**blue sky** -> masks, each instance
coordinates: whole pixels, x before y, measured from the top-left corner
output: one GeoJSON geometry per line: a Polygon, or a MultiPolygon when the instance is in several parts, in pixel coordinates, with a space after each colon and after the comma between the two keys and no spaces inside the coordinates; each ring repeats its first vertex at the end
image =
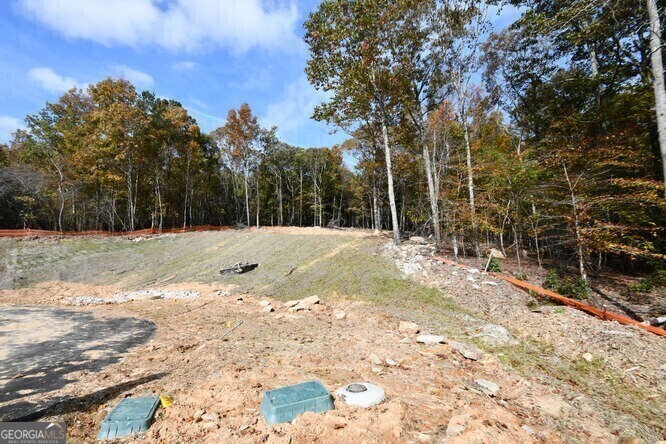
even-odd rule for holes
{"type": "MultiPolygon", "coordinates": [[[[211,131],[222,124],[228,110],[247,101],[265,126],[277,125],[280,137],[288,143],[305,147],[330,146],[347,138],[343,133],[331,134],[332,128],[308,118],[322,97],[309,85],[303,71],[307,57],[306,47],[302,41],[302,23],[319,2],[310,0],[11,0],[0,2],[0,27],[3,31],[0,49],[0,142],[8,142],[11,132],[22,125],[25,114],[37,112],[47,101],[55,101],[65,91],[74,86],[82,87],[107,77],[121,77],[132,81],[139,90],[148,89],[160,96],[179,100],[198,121],[204,131],[211,131]]],[[[514,18],[514,12],[491,18],[498,28],[514,18]]]]}

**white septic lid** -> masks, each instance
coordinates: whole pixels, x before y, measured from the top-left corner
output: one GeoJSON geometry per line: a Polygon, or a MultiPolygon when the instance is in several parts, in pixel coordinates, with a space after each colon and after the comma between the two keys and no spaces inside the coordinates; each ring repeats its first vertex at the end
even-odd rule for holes
{"type": "Polygon", "coordinates": [[[337,398],[352,406],[364,407],[365,408],[379,404],[385,399],[385,392],[381,387],[367,382],[355,382],[344,386],[335,391],[335,394],[337,398]]]}

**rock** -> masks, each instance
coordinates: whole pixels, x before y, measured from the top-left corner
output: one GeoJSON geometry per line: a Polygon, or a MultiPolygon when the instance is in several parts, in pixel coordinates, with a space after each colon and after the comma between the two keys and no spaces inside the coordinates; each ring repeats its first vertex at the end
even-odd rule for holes
{"type": "Polygon", "coordinates": [[[489,281],[482,281],[482,284],[493,286],[498,286],[498,283],[497,282],[489,281]]]}
{"type": "Polygon", "coordinates": [[[418,236],[411,236],[409,239],[409,241],[414,243],[423,244],[427,243],[427,241],[424,237],[418,236]]]}
{"type": "Polygon", "coordinates": [[[284,303],[285,308],[286,307],[293,307],[297,305],[301,301],[297,300],[291,300],[284,303]]]}
{"type": "Polygon", "coordinates": [[[390,358],[386,358],[385,362],[386,362],[387,365],[392,366],[396,366],[397,364],[398,363],[390,358]]]}
{"type": "Polygon", "coordinates": [[[524,424],[526,425],[522,425],[521,428],[531,435],[535,435],[536,433],[534,429],[528,425],[524,424]]]}
{"type": "Polygon", "coordinates": [[[202,420],[207,421],[218,421],[219,419],[219,415],[214,413],[206,413],[200,416],[201,421],[202,420]]]}
{"type": "Polygon", "coordinates": [[[259,305],[263,307],[270,306],[271,304],[271,302],[267,300],[263,300],[259,302],[259,305]]]}
{"type": "Polygon", "coordinates": [[[468,423],[471,418],[469,415],[466,414],[462,415],[455,415],[450,419],[446,429],[446,437],[451,438],[455,437],[462,433],[467,427],[468,423]]]}
{"type": "Polygon", "coordinates": [[[476,284],[472,284],[472,287],[477,290],[480,290],[481,288],[482,287],[476,284]]]}
{"type": "Polygon", "coordinates": [[[262,311],[266,313],[269,313],[274,311],[274,308],[270,304],[263,307],[262,311]]]}
{"type": "Polygon", "coordinates": [[[403,273],[409,276],[417,273],[422,270],[421,264],[409,262],[402,265],[402,269],[403,273]]]}
{"type": "Polygon", "coordinates": [[[376,354],[372,353],[368,355],[368,358],[373,364],[378,365],[382,365],[383,363],[383,362],[376,354]]]}
{"type": "Polygon", "coordinates": [[[345,311],[341,310],[336,310],[333,315],[335,319],[340,320],[341,320],[345,319],[346,315],[345,311]]]}
{"type": "Polygon", "coordinates": [[[483,352],[478,348],[470,344],[465,343],[456,341],[449,341],[449,345],[456,351],[461,355],[466,358],[474,361],[478,361],[483,356],[483,352]]]}
{"type": "Polygon", "coordinates": [[[590,363],[594,360],[594,356],[591,353],[587,352],[581,356],[583,360],[587,361],[586,362],[590,363]]]}
{"type": "Polygon", "coordinates": [[[480,388],[482,392],[490,396],[494,396],[498,393],[499,388],[498,384],[494,383],[494,382],[483,379],[477,379],[474,381],[479,388],[480,388]]]}
{"type": "Polygon", "coordinates": [[[402,333],[407,334],[415,334],[419,333],[420,330],[418,325],[412,322],[406,321],[401,321],[399,324],[398,330],[402,333]]]}
{"type": "Polygon", "coordinates": [[[294,311],[309,310],[313,305],[321,303],[318,296],[314,295],[303,299],[298,301],[290,301],[284,304],[291,308],[289,308],[290,311],[294,311]]]}
{"type": "Polygon", "coordinates": [[[307,297],[301,300],[300,304],[308,306],[308,307],[315,304],[319,304],[320,303],[320,299],[318,296],[314,295],[313,296],[307,297]]]}
{"type": "Polygon", "coordinates": [[[493,324],[485,324],[478,335],[481,339],[483,343],[492,346],[514,345],[519,342],[511,335],[507,329],[499,325],[493,324]]]}
{"type": "Polygon", "coordinates": [[[475,282],[475,278],[471,275],[467,275],[466,280],[470,282],[475,282]]]}
{"type": "Polygon", "coordinates": [[[371,371],[375,373],[379,373],[383,370],[382,369],[377,367],[373,367],[372,366],[371,371]]]}
{"type": "Polygon", "coordinates": [[[416,339],[417,344],[418,343],[422,343],[426,345],[432,345],[445,342],[445,338],[444,336],[434,335],[419,335],[416,339]]]}

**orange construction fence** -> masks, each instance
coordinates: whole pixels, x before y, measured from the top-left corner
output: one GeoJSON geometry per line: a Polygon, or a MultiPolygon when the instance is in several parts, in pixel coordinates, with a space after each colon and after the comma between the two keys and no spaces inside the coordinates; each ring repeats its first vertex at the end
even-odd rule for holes
{"type": "MultiPolygon", "coordinates": [[[[604,320],[613,320],[625,325],[634,325],[638,327],[660,336],[666,337],[666,330],[661,328],[645,324],[636,320],[585,304],[577,300],[565,297],[559,294],[543,288],[517,279],[506,275],[492,272],[488,274],[503,280],[504,280],[521,289],[535,292],[535,293],[559,302],[565,305],[575,308],[604,320]]],[[[448,259],[434,255],[433,259],[446,264],[465,268],[469,268],[448,259]]]]}
{"type": "Polygon", "coordinates": [[[146,235],[168,233],[181,233],[205,231],[221,231],[233,229],[232,227],[224,226],[204,225],[200,226],[181,228],[157,229],[153,228],[130,231],[111,232],[105,231],[68,231],[64,232],[47,230],[29,229],[0,229],[0,237],[17,237],[36,236],[40,237],[53,236],[131,236],[146,235]]]}

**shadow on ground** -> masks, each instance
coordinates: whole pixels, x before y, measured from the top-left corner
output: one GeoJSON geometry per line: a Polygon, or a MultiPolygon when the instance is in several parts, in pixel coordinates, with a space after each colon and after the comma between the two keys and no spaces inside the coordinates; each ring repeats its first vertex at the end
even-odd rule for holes
{"type": "MultiPolygon", "coordinates": [[[[0,381],[5,384],[0,387],[0,419],[5,421],[20,418],[27,418],[44,410],[67,401],[78,405],[89,403],[86,399],[69,397],[54,393],[76,379],[80,374],[98,371],[118,361],[122,354],[132,347],[145,342],[152,336],[157,326],[152,322],[135,318],[99,318],[88,312],[37,307],[10,306],[0,308],[0,381]]],[[[120,392],[112,387],[109,393],[93,392],[97,399],[120,392]]],[[[134,380],[140,384],[148,381],[134,380]]]]}

